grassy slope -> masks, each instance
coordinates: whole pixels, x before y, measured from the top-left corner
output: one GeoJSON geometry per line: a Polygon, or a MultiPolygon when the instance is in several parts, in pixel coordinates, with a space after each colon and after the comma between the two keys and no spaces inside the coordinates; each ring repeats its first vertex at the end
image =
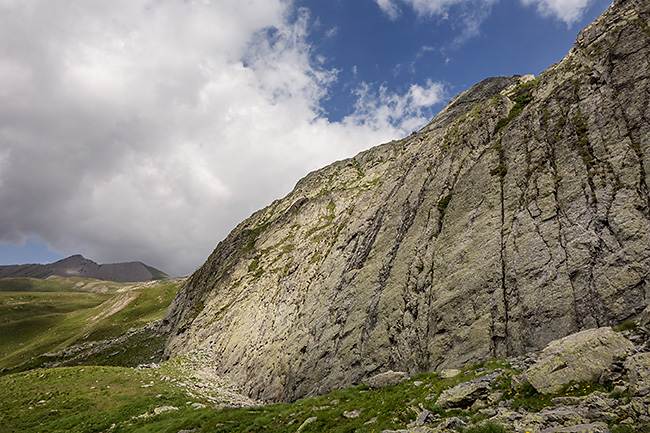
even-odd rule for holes
{"type": "MultiPolygon", "coordinates": [[[[177,432],[182,429],[194,429],[206,432],[294,432],[308,417],[317,416],[317,420],[302,431],[363,432],[378,432],[385,428],[398,428],[415,419],[415,413],[408,408],[421,404],[435,412],[442,412],[425,398],[430,394],[437,394],[447,387],[476,376],[473,370],[467,369],[469,373],[452,379],[438,379],[436,374],[425,374],[413,379],[423,381],[423,385],[415,386],[413,380],[397,386],[374,390],[361,386],[335,391],[322,396],[306,399],[290,404],[276,404],[252,408],[215,410],[193,408],[188,402],[207,402],[188,398],[179,384],[184,376],[175,377],[175,360],[163,364],[160,370],[141,370],[113,367],[80,367],[37,370],[0,377],[0,431],[86,432],[103,431],[115,424],[111,432],[177,432]],[[152,413],[155,407],[172,404],[180,410],[144,418],[132,418],[145,413],[152,413]],[[354,419],[347,419],[342,413],[361,409],[361,416],[354,419]],[[372,417],[377,417],[377,423],[365,425],[372,417]]],[[[457,411],[450,411],[447,416],[455,415],[457,411]]]]}
{"type": "MultiPolygon", "coordinates": [[[[162,281],[151,283],[115,283],[79,278],[56,278],[44,280],[26,278],[14,279],[0,279],[0,371],[17,371],[37,367],[44,362],[56,360],[41,355],[72,345],[123,336],[130,328],[140,328],[162,317],[180,285],[180,281],[162,281]]],[[[98,361],[96,356],[93,361],[98,361]]]]}
{"type": "MultiPolygon", "coordinates": [[[[466,367],[458,377],[441,380],[436,373],[424,374],[400,385],[376,390],[358,386],[287,404],[276,404],[252,408],[215,410],[205,397],[190,396],[190,381],[202,388],[205,383],[202,377],[191,377],[181,366],[188,364],[195,355],[173,359],[162,364],[160,369],[142,370],[121,367],[142,362],[161,345],[164,337],[145,332],[124,339],[123,335],[130,329],[144,326],[161,317],[181,283],[168,281],[135,285],[98,282],[93,280],[56,278],[51,280],[0,280],[0,366],[8,370],[0,378],[0,432],[177,432],[184,429],[199,432],[294,432],[309,418],[317,418],[303,427],[302,432],[379,432],[383,430],[404,428],[416,418],[416,412],[424,408],[444,418],[458,415],[468,417],[477,422],[487,417],[470,408],[445,410],[433,403],[442,390],[499,368],[506,373],[497,385],[511,407],[537,411],[551,404],[552,396],[540,396],[530,387],[516,388],[509,379],[516,373],[504,360],[466,367]],[[65,361],[65,357],[41,356],[45,352],[72,345],[113,338],[117,343],[84,357],[68,359],[73,366],[25,371],[52,360],[65,361]],[[153,410],[172,405],[176,408],[156,415],[153,410]],[[357,418],[348,418],[345,412],[361,411],[357,418]],[[201,403],[206,406],[197,408],[191,403],[201,403]]],[[[611,392],[611,386],[592,383],[566,389],[558,395],[583,395],[597,390],[611,392]]],[[[504,429],[495,425],[465,429],[465,433],[503,433],[504,429]]],[[[650,431],[647,426],[618,426],[619,419],[612,428],[612,432],[650,431]]]]}
{"type": "MultiPolygon", "coordinates": [[[[513,372],[507,363],[500,361],[466,367],[458,377],[441,380],[436,373],[420,375],[400,385],[379,389],[370,389],[362,385],[287,404],[276,404],[251,408],[214,410],[204,399],[186,396],[182,382],[187,378],[176,374],[175,361],[164,362],[159,370],[141,370],[113,367],[79,367],[38,370],[0,377],[0,432],[90,432],[109,431],[118,433],[129,432],[177,432],[184,429],[199,432],[295,432],[308,418],[317,417],[314,421],[304,427],[301,432],[379,432],[385,429],[400,429],[416,419],[416,408],[425,408],[442,417],[467,416],[475,423],[487,417],[477,411],[467,408],[446,411],[433,403],[436,399],[426,397],[439,395],[444,389],[500,368],[507,372],[497,386],[515,409],[519,407],[535,412],[549,404],[553,396],[541,396],[529,387],[519,388],[512,385],[510,379],[513,372]],[[154,409],[170,404],[178,409],[154,415],[154,409]],[[361,412],[357,418],[347,418],[345,414],[357,410],[361,412]],[[206,403],[206,408],[195,408],[192,403],[206,403]]],[[[592,383],[572,386],[558,394],[564,396],[586,395],[596,390],[610,392],[609,386],[592,383]]],[[[502,433],[507,431],[497,425],[466,428],[465,433],[502,433]]],[[[635,428],[614,425],[613,432],[647,431],[648,426],[635,428]]]]}

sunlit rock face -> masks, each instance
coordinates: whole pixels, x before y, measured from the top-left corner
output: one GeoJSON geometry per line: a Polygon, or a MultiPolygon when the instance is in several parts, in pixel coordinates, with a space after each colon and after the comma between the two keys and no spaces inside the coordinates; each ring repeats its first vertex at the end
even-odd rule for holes
{"type": "Polygon", "coordinates": [[[288,196],[257,212],[232,231],[180,291],[164,319],[169,336],[165,354],[170,357],[202,345],[210,349],[220,373],[229,377],[253,398],[271,401],[290,400],[353,384],[390,369],[411,374],[462,365],[500,355],[514,355],[541,348],[550,341],[584,329],[618,324],[643,312],[650,299],[650,203],[648,193],[650,162],[649,60],[650,56],[650,2],[629,0],[616,3],[594,23],[582,31],[569,54],[538,77],[520,76],[487,79],[453,99],[426,127],[402,140],[386,143],[307,175],[288,196]]]}

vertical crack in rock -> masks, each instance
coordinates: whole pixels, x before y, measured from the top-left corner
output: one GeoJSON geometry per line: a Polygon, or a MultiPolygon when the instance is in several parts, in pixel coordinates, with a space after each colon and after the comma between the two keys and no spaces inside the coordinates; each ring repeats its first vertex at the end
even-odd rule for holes
{"type": "Polygon", "coordinates": [[[515,355],[543,347],[548,342],[581,329],[621,323],[639,313],[649,302],[650,249],[649,136],[650,37],[633,20],[649,20],[650,2],[629,0],[617,3],[583,31],[568,55],[536,78],[516,76],[487,79],[454,98],[426,127],[405,139],[381,145],[307,175],[291,193],[252,215],[232,231],[180,290],[162,321],[169,336],[164,355],[171,358],[208,342],[217,370],[257,399],[288,401],[356,383],[372,372],[400,368],[413,372],[456,366],[502,354],[515,355]]]}

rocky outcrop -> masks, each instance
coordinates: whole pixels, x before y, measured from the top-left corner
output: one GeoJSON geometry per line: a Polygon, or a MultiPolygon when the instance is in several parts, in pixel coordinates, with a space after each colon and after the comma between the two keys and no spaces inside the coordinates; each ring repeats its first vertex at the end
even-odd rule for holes
{"type": "MultiPolygon", "coordinates": [[[[635,346],[630,340],[608,328],[603,328],[584,331],[550,343],[540,353],[531,353],[514,359],[502,360],[494,370],[484,369],[478,376],[446,388],[436,398],[435,391],[425,400],[435,400],[436,414],[423,407],[409,407],[419,415],[406,429],[393,431],[395,433],[438,433],[454,431],[475,431],[470,428],[489,423],[494,427],[477,431],[503,431],[523,433],[609,433],[613,431],[647,431],[650,424],[650,399],[642,389],[650,364],[650,352],[641,352],[650,338],[650,331],[641,327],[625,334],[638,342],[635,346]],[[618,360],[603,367],[600,376],[588,378],[578,376],[546,395],[526,386],[530,370],[525,373],[518,373],[518,369],[524,364],[532,362],[532,368],[547,364],[550,351],[559,359],[572,359],[578,351],[585,353],[585,363],[590,364],[590,353],[604,354],[611,348],[614,341],[625,349],[618,352],[618,360]],[[571,342],[577,343],[577,347],[571,346],[571,342]],[[602,392],[608,389],[612,392],[602,392]]],[[[461,377],[473,372],[469,366],[461,377]]]]}
{"type": "Polygon", "coordinates": [[[541,352],[540,359],[526,371],[527,381],[541,393],[556,393],[564,386],[572,382],[597,381],[609,370],[611,365],[617,360],[623,359],[634,351],[634,346],[629,340],[614,332],[608,327],[586,330],[552,342],[541,352]]]}
{"type": "Polygon", "coordinates": [[[0,278],[47,278],[51,276],[74,277],[80,277],[119,282],[142,282],[170,278],[168,275],[152,267],[146,265],[141,262],[127,262],[107,264],[99,264],[80,255],[74,255],[53,263],[45,264],[7,265],[0,267],[0,278]]]}
{"type": "Polygon", "coordinates": [[[617,3],[581,33],[569,55],[536,78],[516,76],[486,80],[458,96],[423,129],[402,140],[387,143],[309,174],[284,198],[259,211],[235,228],[180,290],[163,320],[170,335],[165,354],[171,357],[202,345],[210,346],[219,373],[230,378],[255,399],[290,400],[352,384],[389,369],[414,373],[455,367],[474,361],[537,350],[553,340],[584,329],[620,324],[641,314],[650,299],[650,198],[648,192],[650,168],[650,68],[650,3],[638,0],[617,3]]]}

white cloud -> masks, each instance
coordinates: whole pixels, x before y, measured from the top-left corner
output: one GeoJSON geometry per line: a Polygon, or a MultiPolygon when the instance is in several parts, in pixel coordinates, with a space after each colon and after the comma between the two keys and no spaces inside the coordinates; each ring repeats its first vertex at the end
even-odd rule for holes
{"type": "Polygon", "coordinates": [[[454,7],[453,21],[453,25],[460,28],[460,34],[454,38],[453,43],[454,47],[460,45],[469,39],[480,34],[480,26],[484,19],[489,15],[491,8],[498,0],[375,0],[380,9],[388,15],[389,19],[395,20],[400,16],[401,12],[398,4],[400,2],[413,9],[420,18],[430,18],[435,17],[446,20],[452,16],[450,10],[454,7]]]}
{"type": "Polygon", "coordinates": [[[395,0],[375,0],[376,2],[383,12],[387,14],[391,20],[395,20],[401,15],[401,11],[397,5],[395,0]]]}
{"type": "Polygon", "coordinates": [[[401,2],[415,10],[418,15],[423,17],[440,16],[444,18],[448,18],[448,12],[450,8],[456,5],[461,5],[470,6],[475,9],[490,6],[499,0],[375,0],[379,7],[392,19],[396,19],[401,12],[397,3],[401,2]]]}
{"type": "Polygon", "coordinates": [[[288,192],[301,176],[334,160],[350,156],[365,148],[406,134],[429,120],[427,108],[441,99],[442,87],[438,84],[414,85],[403,95],[370,85],[359,91],[356,111],[341,122],[328,122],[320,105],[338,71],[323,69],[306,41],[310,17],[300,10],[296,19],[288,0],[155,1],[145,0],[116,0],[109,2],[81,0],[1,1],[0,28],[0,156],[0,242],[20,242],[34,235],[62,254],[81,253],[97,261],[140,260],[173,274],[187,273],[202,263],[215,246],[237,223],[257,209],[288,192]]]}
{"type": "MultiPolygon", "coordinates": [[[[452,19],[458,23],[460,28],[460,34],[454,38],[452,46],[458,46],[470,39],[480,34],[480,27],[491,11],[491,7],[500,0],[374,0],[380,8],[391,20],[396,20],[401,14],[399,2],[413,9],[419,17],[424,18],[436,17],[442,19],[452,19]],[[454,13],[451,13],[451,8],[455,8],[454,13]]],[[[538,13],[545,17],[552,17],[570,25],[580,20],[593,0],[520,0],[523,5],[536,5],[538,13]]]]}
{"type": "Polygon", "coordinates": [[[520,0],[525,5],[536,5],[539,12],[542,16],[550,16],[565,22],[568,26],[580,20],[585,12],[592,2],[592,0],[520,0]]]}
{"type": "Polygon", "coordinates": [[[383,130],[394,125],[404,132],[411,131],[419,127],[432,116],[426,109],[442,101],[445,94],[443,84],[428,81],[425,87],[413,84],[405,94],[390,92],[384,85],[376,89],[364,82],[355,92],[358,98],[354,113],[343,121],[358,124],[368,125],[377,130],[383,130]]]}

